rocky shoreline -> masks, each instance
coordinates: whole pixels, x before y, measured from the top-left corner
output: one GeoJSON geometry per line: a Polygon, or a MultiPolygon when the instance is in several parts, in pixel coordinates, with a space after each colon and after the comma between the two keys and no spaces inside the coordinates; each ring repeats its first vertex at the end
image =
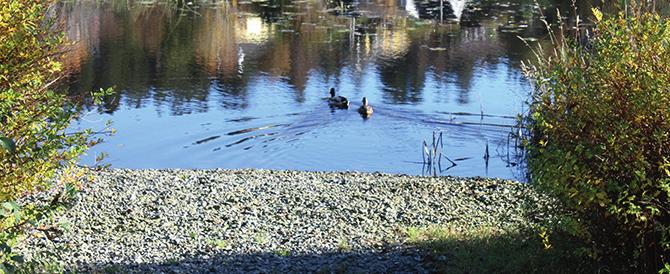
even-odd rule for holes
{"type": "Polygon", "coordinates": [[[49,248],[56,248],[60,263],[77,272],[103,271],[180,273],[291,272],[431,272],[423,263],[424,251],[406,244],[408,227],[447,226],[463,230],[484,227],[514,229],[547,220],[552,205],[547,199],[523,183],[485,178],[425,177],[372,173],[251,170],[137,170],[111,169],[96,173],[94,181],[81,192],[76,203],[63,219],[71,224],[68,230],[51,242],[44,237],[32,238],[24,248],[34,254],[49,248]]]}

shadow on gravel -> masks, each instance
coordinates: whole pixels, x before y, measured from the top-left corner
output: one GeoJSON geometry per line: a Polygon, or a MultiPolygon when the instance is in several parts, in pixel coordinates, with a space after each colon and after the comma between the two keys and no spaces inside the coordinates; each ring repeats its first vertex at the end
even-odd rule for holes
{"type": "Polygon", "coordinates": [[[209,256],[205,254],[193,255],[181,260],[162,263],[116,264],[105,264],[86,266],[81,266],[74,272],[113,273],[263,273],[426,273],[434,272],[424,266],[423,257],[420,250],[413,248],[405,248],[397,247],[392,250],[378,251],[367,250],[340,252],[335,251],[316,254],[291,254],[287,251],[278,250],[273,252],[242,254],[230,254],[223,251],[209,256]]]}
{"type": "Polygon", "coordinates": [[[120,273],[581,273],[590,272],[594,268],[585,260],[577,256],[569,241],[559,240],[554,244],[542,241],[542,238],[530,231],[510,233],[488,228],[482,228],[464,232],[445,228],[409,228],[407,245],[396,246],[372,250],[337,251],[309,254],[292,254],[288,251],[279,249],[272,252],[236,254],[224,250],[192,255],[182,260],[162,263],[104,264],[80,267],[76,272],[120,273]]]}
{"type": "Polygon", "coordinates": [[[563,233],[553,233],[540,229],[534,229],[526,228],[519,231],[511,232],[498,229],[481,227],[477,229],[463,231],[441,227],[408,229],[408,242],[416,247],[426,251],[423,258],[424,266],[432,272],[443,273],[593,273],[594,269],[583,256],[578,255],[575,242],[563,233]]]}

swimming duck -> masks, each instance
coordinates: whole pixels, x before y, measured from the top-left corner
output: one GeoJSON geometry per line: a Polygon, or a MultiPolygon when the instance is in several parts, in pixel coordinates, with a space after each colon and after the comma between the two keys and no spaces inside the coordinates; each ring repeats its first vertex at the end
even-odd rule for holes
{"type": "Polygon", "coordinates": [[[369,105],[366,97],[363,97],[362,101],[363,105],[358,109],[358,112],[362,115],[366,116],[370,116],[373,112],[373,108],[369,105]]]}
{"type": "Polygon", "coordinates": [[[348,100],[344,97],[340,96],[335,96],[335,89],[331,87],[330,92],[331,97],[329,99],[328,97],[328,102],[331,107],[344,108],[348,108],[349,104],[348,100]]]}

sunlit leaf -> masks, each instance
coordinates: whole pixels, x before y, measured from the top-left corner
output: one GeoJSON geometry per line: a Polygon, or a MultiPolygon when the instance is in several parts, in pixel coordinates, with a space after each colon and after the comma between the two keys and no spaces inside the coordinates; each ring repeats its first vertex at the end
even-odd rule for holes
{"type": "Polygon", "coordinates": [[[593,15],[594,15],[597,21],[601,21],[603,17],[603,13],[597,8],[593,7],[595,8],[592,8],[593,15]]]}

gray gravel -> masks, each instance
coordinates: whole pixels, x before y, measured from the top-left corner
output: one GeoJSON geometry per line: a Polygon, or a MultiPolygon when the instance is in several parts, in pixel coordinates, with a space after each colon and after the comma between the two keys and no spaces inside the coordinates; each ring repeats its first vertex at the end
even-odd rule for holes
{"type": "Polygon", "coordinates": [[[61,262],[79,272],[98,271],[187,273],[218,272],[223,273],[246,272],[430,272],[422,264],[423,251],[405,244],[407,227],[446,225],[460,229],[470,229],[482,226],[511,229],[541,221],[550,207],[549,201],[524,184],[510,181],[479,178],[437,178],[371,173],[336,173],[258,170],[135,170],[111,169],[96,174],[96,179],[80,194],[77,203],[63,218],[71,223],[70,229],[53,241],[38,237],[31,239],[25,249],[32,253],[49,248],[57,248],[61,262]]]}

